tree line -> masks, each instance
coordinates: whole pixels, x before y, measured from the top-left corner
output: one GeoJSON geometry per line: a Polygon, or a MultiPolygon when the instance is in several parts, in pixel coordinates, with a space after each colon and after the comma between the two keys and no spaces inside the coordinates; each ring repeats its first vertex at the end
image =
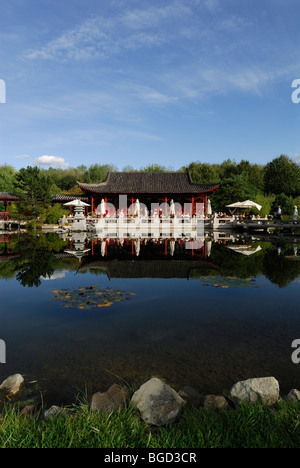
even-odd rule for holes
{"type": "MultiPolygon", "coordinates": [[[[265,215],[274,211],[279,204],[284,214],[291,215],[294,205],[300,206],[300,166],[288,156],[282,154],[265,165],[253,164],[248,161],[243,160],[238,163],[232,160],[228,159],[219,164],[215,163],[192,162],[176,171],[174,169],[157,164],[152,164],[139,169],[127,166],[122,169],[123,172],[182,172],[188,170],[194,183],[220,183],[220,188],[211,197],[213,211],[226,211],[226,204],[250,199],[263,206],[260,214],[265,215]]],[[[106,180],[109,171],[118,171],[118,168],[110,164],[94,164],[89,166],[81,165],[75,168],[54,168],[44,169],[29,166],[18,171],[11,165],[5,164],[0,167],[0,192],[12,192],[18,194],[27,194],[27,200],[21,209],[32,212],[36,215],[49,204],[54,195],[62,193],[82,194],[76,182],[91,183],[100,183],[106,180]]]]}

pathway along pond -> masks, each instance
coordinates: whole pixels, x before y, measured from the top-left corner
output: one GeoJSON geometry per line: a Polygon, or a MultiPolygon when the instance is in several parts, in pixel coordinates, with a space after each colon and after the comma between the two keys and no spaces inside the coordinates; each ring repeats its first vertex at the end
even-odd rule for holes
{"type": "Polygon", "coordinates": [[[135,387],[154,375],[163,378],[176,389],[189,385],[204,393],[218,393],[229,390],[234,382],[252,377],[274,376],[278,379],[283,395],[293,388],[299,388],[300,366],[292,361],[292,342],[300,337],[300,246],[296,238],[278,238],[277,242],[219,233],[214,233],[214,239],[206,238],[187,248],[186,240],[152,239],[111,239],[104,241],[82,237],[61,238],[56,234],[41,234],[36,237],[27,234],[0,236],[0,337],[6,344],[6,363],[0,364],[0,382],[13,373],[21,373],[27,382],[33,382],[32,391],[42,396],[45,404],[70,404],[80,391],[106,391],[111,384],[122,380],[135,387]]]}

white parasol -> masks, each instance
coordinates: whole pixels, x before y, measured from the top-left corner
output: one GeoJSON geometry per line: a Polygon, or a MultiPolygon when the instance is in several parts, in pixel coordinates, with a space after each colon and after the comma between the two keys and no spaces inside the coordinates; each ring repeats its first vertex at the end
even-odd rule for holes
{"type": "Polygon", "coordinates": [[[262,206],[250,200],[247,200],[243,202],[238,202],[227,205],[225,205],[229,208],[249,208],[247,209],[255,208],[259,210],[261,210],[262,206]]]}
{"type": "Polygon", "coordinates": [[[261,246],[253,247],[245,245],[238,245],[236,246],[230,246],[226,247],[228,248],[244,255],[248,256],[254,254],[259,251],[261,250],[261,246]]]}
{"type": "Polygon", "coordinates": [[[173,198],[170,203],[170,215],[173,215],[174,217],[175,213],[175,206],[173,198]]]}
{"type": "Polygon", "coordinates": [[[207,214],[210,215],[212,214],[212,210],[211,201],[209,198],[207,201],[207,214]]]}
{"type": "Polygon", "coordinates": [[[141,215],[140,214],[140,203],[138,199],[137,198],[135,203],[134,214],[137,216],[141,215]]]}
{"type": "Polygon", "coordinates": [[[102,199],[100,205],[100,213],[101,215],[105,215],[106,211],[105,207],[105,203],[104,199],[102,199]]]}

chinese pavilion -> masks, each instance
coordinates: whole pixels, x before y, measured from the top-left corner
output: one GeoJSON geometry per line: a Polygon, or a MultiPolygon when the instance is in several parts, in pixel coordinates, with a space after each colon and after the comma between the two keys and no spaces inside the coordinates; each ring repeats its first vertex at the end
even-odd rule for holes
{"type": "Polygon", "coordinates": [[[125,200],[125,211],[138,200],[150,211],[150,207],[154,204],[164,205],[165,204],[170,204],[171,200],[183,207],[185,204],[189,204],[190,210],[189,214],[195,214],[197,204],[203,204],[205,213],[207,210],[207,200],[209,195],[216,191],[220,184],[218,183],[199,184],[192,181],[189,171],[185,172],[168,172],[156,173],[134,172],[109,172],[106,181],[102,183],[90,184],[78,182],[79,186],[88,198],[92,213],[93,212],[100,210],[100,205],[103,200],[106,206],[114,206],[117,210],[121,209],[120,200],[125,200]]]}

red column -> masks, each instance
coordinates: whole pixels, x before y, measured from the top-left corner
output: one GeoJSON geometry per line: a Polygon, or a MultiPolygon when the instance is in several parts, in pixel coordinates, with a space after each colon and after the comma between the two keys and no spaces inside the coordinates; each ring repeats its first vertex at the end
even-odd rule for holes
{"type": "Polygon", "coordinates": [[[93,214],[94,208],[94,198],[92,195],[91,200],[91,210],[93,214]]]}

